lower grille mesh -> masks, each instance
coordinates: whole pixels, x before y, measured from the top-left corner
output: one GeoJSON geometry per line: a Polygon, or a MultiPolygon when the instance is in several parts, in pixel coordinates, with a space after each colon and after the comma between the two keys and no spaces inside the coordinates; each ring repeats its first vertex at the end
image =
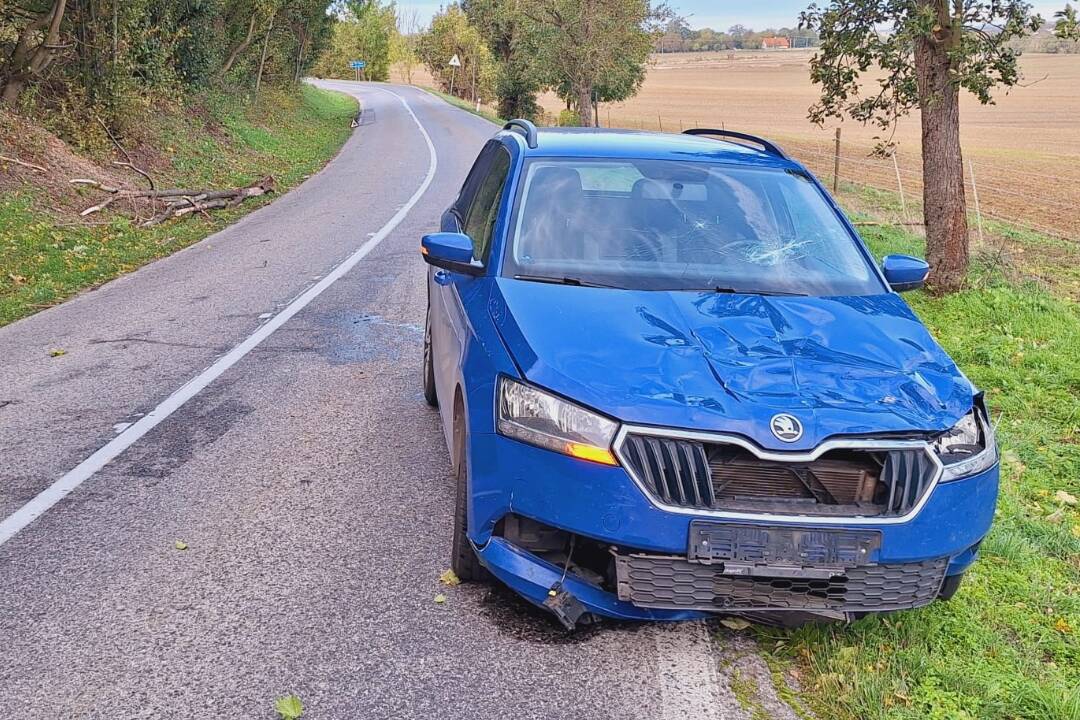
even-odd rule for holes
{"type": "Polygon", "coordinates": [[[843,612],[875,611],[908,609],[928,604],[937,597],[947,565],[946,559],[914,563],[870,565],[850,568],[827,579],[748,577],[722,575],[719,566],[688,562],[685,558],[648,555],[619,555],[616,559],[619,598],[641,607],[671,609],[724,610],[827,610],[843,612]]]}

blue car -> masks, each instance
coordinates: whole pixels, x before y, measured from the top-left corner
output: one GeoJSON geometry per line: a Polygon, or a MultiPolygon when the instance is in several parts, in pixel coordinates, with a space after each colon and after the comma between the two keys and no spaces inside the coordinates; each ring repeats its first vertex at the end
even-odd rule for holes
{"type": "Polygon", "coordinates": [[[864,614],[915,608],[953,595],[991,525],[998,489],[998,453],[984,398],[947,355],[897,293],[922,286],[929,267],[920,259],[892,254],[878,266],[850,223],[813,175],[767,140],[731,131],[695,130],[679,135],[585,129],[542,129],[515,119],[486,144],[437,233],[422,238],[422,253],[429,267],[423,379],[426,401],[438,407],[457,483],[452,567],[463,581],[494,577],[571,627],[598,619],[677,620],[723,613],[783,624],[858,618],[864,614]]]}

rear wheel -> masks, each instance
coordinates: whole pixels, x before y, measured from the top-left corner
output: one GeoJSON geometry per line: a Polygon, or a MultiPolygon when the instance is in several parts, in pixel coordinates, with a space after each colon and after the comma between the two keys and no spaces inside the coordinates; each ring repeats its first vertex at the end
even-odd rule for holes
{"type": "Polygon", "coordinates": [[[425,327],[423,347],[423,388],[425,401],[432,407],[438,407],[438,400],[435,383],[433,360],[433,354],[430,321],[430,311],[425,323],[425,327]]]}
{"type": "Polygon", "coordinates": [[[454,454],[456,490],[451,568],[461,581],[479,581],[487,579],[488,574],[481,564],[468,538],[468,469],[465,425],[465,421],[459,405],[459,412],[455,413],[454,436],[454,454]]]}

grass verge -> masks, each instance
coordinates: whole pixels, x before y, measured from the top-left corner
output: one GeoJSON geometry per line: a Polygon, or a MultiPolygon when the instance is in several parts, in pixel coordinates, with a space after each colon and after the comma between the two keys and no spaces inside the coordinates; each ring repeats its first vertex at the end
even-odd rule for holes
{"type": "Polygon", "coordinates": [[[417,85],[417,87],[441,99],[454,106],[485,119],[500,126],[504,125],[508,121],[497,116],[497,114],[482,106],[478,112],[475,104],[452,95],[440,91],[430,87],[417,85]]]}
{"type": "MultiPolygon", "coordinates": [[[[295,186],[333,157],[349,135],[349,120],[356,112],[356,101],[347,96],[305,85],[294,91],[267,90],[254,103],[236,97],[205,97],[174,112],[156,116],[143,134],[164,156],[153,170],[160,186],[226,187],[242,185],[265,175],[274,175],[281,193],[295,186]]],[[[153,228],[140,228],[120,210],[104,218],[101,225],[74,224],[49,211],[52,199],[44,189],[27,185],[0,195],[0,323],[7,324],[189,245],[221,229],[270,200],[249,201],[234,209],[167,223],[153,228]]],[[[98,195],[86,190],[85,205],[90,205],[98,195]]]]}
{"type": "MultiPolygon", "coordinates": [[[[1055,720],[1080,719],[1080,514],[1070,498],[1080,497],[1080,305],[1032,284],[1009,282],[1000,277],[981,280],[978,287],[940,299],[917,292],[908,297],[910,304],[974,383],[986,390],[995,416],[1000,416],[999,437],[1003,455],[1001,495],[993,529],[955,599],[912,612],[866,619],[849,626],[818,626],[787,632],[762,629],[760,636],[772,656],[800,672],[807,701],[820,717],[868,720],[1001,720],[1016,718],[1055,720]]],[[[864,235],[876,254],[923,252],[922,238],[892,227],[864,228],[864,235]]]]}
{"type": "MultiPolygon", "coordinates": [[[[1076,241],[1056,237],[989,218],[984,218],[982,234],[978,232],[978,222],[973,210],[969,215],[969,230],[972,238],[973,268],[973,280],[980,283],[988,276],[1005,273],[1011,280],[1036,279],[1050,287],[1055,294],[1080,300],[1080,245],[1076,241]]],[[[905,213],[897,192],[849,182],[841,182],[838,198],[857,219],[890,223],[922,221],[921,201],[909,199],[905,213]]]]}

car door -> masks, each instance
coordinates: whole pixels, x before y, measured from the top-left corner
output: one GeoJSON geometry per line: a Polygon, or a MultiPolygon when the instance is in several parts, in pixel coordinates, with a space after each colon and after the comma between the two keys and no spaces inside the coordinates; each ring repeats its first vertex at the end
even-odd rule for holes
{"type": "MultiPolygon", "coordinates": [[[[492,141],[482,151],[458,199],[443,218],[443,230],[464,232],[473,240],[473,260],[483,264],[488,264],[493,233],[511,163],[509,152],[500,143],[492,141]]],[[[430,286],[432,308],[437,314],[432,326],[433,359],[437,392],[442,399],[452,398],[460,373],[466,342],[470,331],[460,293],[463,285],[475,281],[474,277],[439,269],[432,272],[430,286]]],[[[449,428],[452,423],[453,402],[441,402],[444,427],[449,428]]]]}

